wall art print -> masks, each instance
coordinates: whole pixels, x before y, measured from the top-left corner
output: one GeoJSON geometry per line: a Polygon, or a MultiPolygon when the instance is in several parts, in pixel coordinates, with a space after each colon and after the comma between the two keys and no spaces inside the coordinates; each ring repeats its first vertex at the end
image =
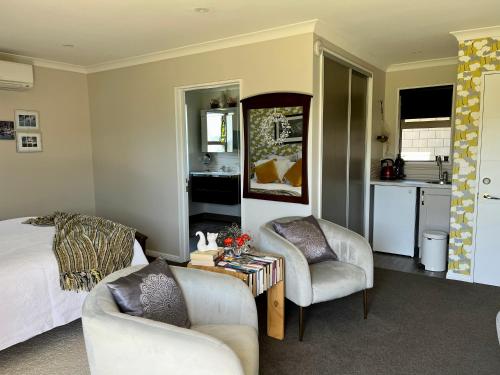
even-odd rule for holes
{"type": "Polygon", "coordinates": [[[39,130],[40,126],[39,121],[39,115],[37,111],[15,110],[15,117],[16,129],[24,131],[29,130],[39,130]]]}
{"type": "Polygon", "coordinates": [[[0,140],[14,140],[15,138],[14,122],[12,121],[0,121],[0,140]]]}

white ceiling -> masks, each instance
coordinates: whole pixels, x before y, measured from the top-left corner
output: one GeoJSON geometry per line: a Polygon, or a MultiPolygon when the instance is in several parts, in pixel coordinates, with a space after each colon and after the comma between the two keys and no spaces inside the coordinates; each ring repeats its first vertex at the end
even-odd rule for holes
{"type": "Polygon", "coordinates": [[[355,1],[343,0],[96,0],[0,0],[0,52],[4,52],[84,66],[90,66],[107,62],[256,31],[314,19],[319,19],[333,30],[337,39],[343,41],[344,47],[352,46],[352,51],[363,51],[363,57],[383,69],[392,64],[456,56],[457,51],[455,38],[449,35],[450,31],[500,25],[500,0],[359,0],[355,1]],[[211,10],[207,13],[197,13],[192,10],[198,7],[206,7],[211,10]],[[63,47],[62,44],[74,44],[73,48],[63,47]]]}

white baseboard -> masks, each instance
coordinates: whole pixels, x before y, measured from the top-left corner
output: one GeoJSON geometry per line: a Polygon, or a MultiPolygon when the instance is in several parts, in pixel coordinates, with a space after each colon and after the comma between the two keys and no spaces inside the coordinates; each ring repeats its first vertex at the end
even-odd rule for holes
{"type": "Polygon", "coordinates": [[[465,275],[457,273],[450,271],[448,271],[446,275],[446,279],[461,281],[466,282],[473,283],[473,280],[472,275],[465,275]]]}
{"type": "Polygon", "coordinates": [[[146,255],[157,258],[161,257],[169,261],[180,263],[186,262],[180,256],[166,253],[152,250],[149,250],[149,249],[145,251],[146,255]]]}

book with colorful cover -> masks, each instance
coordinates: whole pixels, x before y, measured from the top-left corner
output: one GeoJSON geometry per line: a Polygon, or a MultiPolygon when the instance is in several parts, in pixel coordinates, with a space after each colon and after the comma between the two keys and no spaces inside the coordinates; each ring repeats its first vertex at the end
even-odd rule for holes
{"type": "Polygon", "coordinates": [[[280,257],[276,257],[265,254],[244,254],[239,257],[224,255],[221,259],[216,262],[217,266],[230,270],[243,273],[248,275],[247,283],[254,296],[258,295],[262,293],[278,282],[282,280],[282,269],[283,259],[280,257]]]}

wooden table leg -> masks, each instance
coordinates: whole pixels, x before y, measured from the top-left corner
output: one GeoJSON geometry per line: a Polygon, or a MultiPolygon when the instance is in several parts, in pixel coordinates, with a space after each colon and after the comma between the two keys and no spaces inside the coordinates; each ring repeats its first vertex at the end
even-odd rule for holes
{"type": "Polygon", "coordinates": [[[276,339],[283,340],[285,335],[284,312],[284,281],[280,281],[267,291],[267,335],[276,339]]]}

